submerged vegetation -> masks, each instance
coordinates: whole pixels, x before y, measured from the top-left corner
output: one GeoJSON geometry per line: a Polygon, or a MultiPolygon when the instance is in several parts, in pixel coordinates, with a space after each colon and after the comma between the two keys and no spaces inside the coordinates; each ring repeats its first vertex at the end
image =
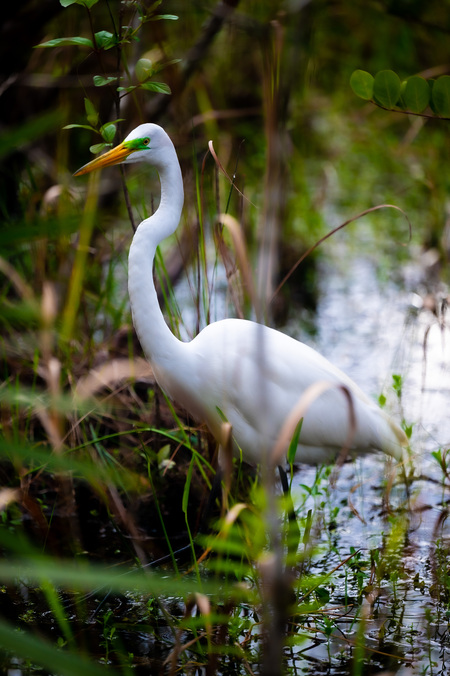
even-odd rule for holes
{"type": "MultiPolygon", "coordinates": [[[[433,86],[447,76],[449,6],[440,2],[293,2],[245,0],[208,1],[68,0],[40,4],[30,0],[2,7],[4,44],[0,154],[0,259],[2,380],[0,390],[0,663],[3,673],[95,674],[110,673],[262,674],[373,673],[443,674],[448,671],[450,597],[448,511],[449,471],[448,224],[448,122],[429,110],[433,86]],[[182,162],[187,203],[182,227],[158,255],[156,271],[160,300],[172,330],[185,339],[224,315],[254,316],[256,296],[267,321],[320,348],[399,418],[411,441],[410,457],[397,467],[377,457],[330,467],[290,469],[296,520],[287,518],[291,505],[271,476],[259,476],[237,461],[226,479],[224,504],[215,503],[211,520],[203,521],[216,466],[216,446],[205,429],[190,419],[159,391],[132,328],[126,289],[126,253],[135,225],[155,207],[141,200],[150,185],[158,200],[158,179],[142,170],[93,174],[86,184],[71,175],[89,156],[111,145],[141,121],[161,122],[173,138],[182,162]],[[409,84],[406,115],[399,97],[380,108],[396,73],[400,82],[419,75],[428,86],[409,84]],[[370,90],[370,73],[388,72],[383,86],[370,90]],[[236,245],[236,232],[244,234],[245,256],[236,245]],[[419,88],[428,103],[417,102],[419,88]]],[[[446,84],[440,84],[442,118],[448,105],[446,84]]]]}

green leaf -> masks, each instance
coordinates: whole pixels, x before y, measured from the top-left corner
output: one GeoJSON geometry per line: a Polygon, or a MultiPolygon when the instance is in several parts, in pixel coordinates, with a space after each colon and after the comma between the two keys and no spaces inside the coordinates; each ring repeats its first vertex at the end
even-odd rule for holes
{"type": "Polygon", "coordinates": [[[450,76],[446,75],[440,77],[434,82],[432,90],[432,100],[434,109],[437,113],[439,115],[443,117],[450,117],[450,76]]]}
{"type": "Polygon", "coordinates": [[[111,147],[112,143],[106,143],[102,142],[104,143],[100,143],[92,145],[89,149],[91,153],[96,154],[109,147],[111,147]]]}
{"type": "Polygon", "coordinates": [[[373,76],[369,73],[365,71],[361,70],[357,70],[352,73],[350,80],[350,85],[354,93],[361,98],[365,100],[371,100],[373,97],[373,88],[374,80],[373,76]]]}
{"type": "MultiPolygon", "coordinates": [[[[38,586],[42,577],[59,587],[63,586],[71,590],[79,590],[83,592],[89,589],[112,589],[121,593],[126,593],[133,589],[143,594],[181,596],[186,595],[186,581],[175,575],[159,575],[152,571],[147,574],[142,570],[118,569],[88,565],[81,565],[79,561],[47,558],[35,555],[32,560],[22,560],[0,559],[0,582],[10,581],[15,584],[20,580],[31,581],[38,586]]],[[[89,676],[89,671],[85,670],[77,663],[76,656],[69,653],[73,660],[74,671],[65,668],[56,661],[48,665],[51,672],[67,675],[74,673],[78,676],[89,676]]],[[[202,591],[206,594],[217,593],[217,581],[213,584],[206,579],[202,581],[202,591]]],[[[112,670],[111,665],[102,668],[103,676],[112,676],[118,672],[112,670]]],[[[233,584],[233,598],[239,598],[240,590],[233,584]]],[[[220,583],[224,594],[230,593],[225,581],[220,583]]],[[[7,534],[4,527],[0,532],[2,544],[7,534]]],[[[24,657],[27,653],[18,646],[16,653],[24,657]]],[[[13,632],[20,637],[20,631],[16,625],[13,632]]],[[[7,648],[13,650],[12,644],[5,640],[7,648]]],[[[2,637],[3,622],[0,618],[1,627],[0,633],[2,637]]],[[[38,636],[35,641],[43,641],[42,636],[38,636]]],[[[241,596],[248,592],[243,589],[241,596]]]]}
{"type": "Polygon", "coordinates": [[[115,125],[111,123],[106,123],[108,124],[103,125],[100,130],[101,134],[104,139],[108,144],[112,144],[114,137],[116,133],[116,127],[115,125]]]}
{"type": "Polygon", "coordinates": [[[60,0],[60,4],[64,7],[67,7],[73,4],[77,4],[83,6],[84,6],[89,9],[96,4],[100,0],[60,0]]]}
{"type": "Polygon", "coordinates": [[[132,85],[128,87],[123,87],[121,86],[117,87],[117,91],[120,92],[126,92],[128,93],[136,89],[137,89],[137,85],[132,85]]]}
{"type": "Polygon", "coordinates": [[[401,90],[401,83],[400,79],[396,73],[390,70],[384,70],[377,73],[375,77],[373,91],[375,100],[384,107],[390,109],[394,108],[400,96],[401,90]]]}
{"type": "Polygon", "coordinates": [[[404,431],[408,439],[411,439],[413,428],[414,424],[407,425],[405,421],[402,426],[403,426],[404,431]]]}
{"type": "Polygon", "coordinates": [[[402,100],[407,110],[416,113],[421,113],[429,104],[431,92],[428,83],[424,78],[418,76],[414,76],[407,79],[405,83],[402,86],[402,100]]]}
{"type": "Polygon", "coordinates": [[[182,499],[182,511],[186,516],[188,512],[188,506],[189,496],[192,478],[193,468],[194,464],[192,460],[191,460],[185,482],[182,499]]]}
{"type": "Polygon", "coordinates": [[[295,461],[295,456],[297,451],[299,440],[300,435],[303,422],[303,418],[301,418],[298,423],[295,430],[294,434],[289,445],[288,453],[287,454],[287,458],[289,465],[293,465],[295,461]]]}
{"type": "Polygon", "coordinates": [[[135,72],[137,80],[142,83],[151,77],[153,73],[153,65],[151,60],[142,58],[137,61],[135,68],[135,72]]]}
{"type": "Polygon", "coordinates": [[[88,125],[76,124],[68,124],[63,127],[63,129],[67,130],[76,128],[80,128],[85,129],[96,132],[96,129],[93,127],[88,125]]]}
{"type": "Polygon", "coordinates": [[[84,99],[85,111],[87,120],[92,127],[96,127],[98,123],[99,117],[98,113],[94,105],[91,100],[86,97],[84,99]]]}
{"type": "Polygon", "coordinates": [[[403,376],[402,376],[398,374],[392,374],[392,387],[393,389],[396,393],[399,398],[401,397],[403,385],[403,376]]]}
{"type": "MultiPolygon", "coordinates": [[[[1,620],[0,625],[0,645],[14,654],[20,655],[22,659],[26,658],[44,667],[54,673],[66,674],[64,676],[76,676],[80,674],[87,676],[101,676],[107,672],[105,667],[71,651],[60,651],[49,641],[41,636],[33,636],[30,631],[19,630],[18,627],[1,620]]],[[[111,669],[108,664],[108,672],[112,676],[119,673],[111,669]]]]}
{"type": "Polygon", "coordinates": [[[55,39],[39,44],[34,47],[39,48],[51,48],[61,46],[71,46],[75,45],[82,46],[86,46],[93,49],[93,44],[91,40],[87,38],[79,37],[68,37],[66,38],[61,38],[55,39]]]}
{"type": "Polygon", "coordinates": [[[107,31],[100,31],[95,34],[95,39],[97,47],[102,49],[107,50],[113,47],[117,44],[117,36],[107,31]]]}
{"type": "Polygon", "coordinates": [[[152,91],[165,94],[171,94],[171,92],[170,88],[167,84],[159,82],[146,82],[141,85],[142,88],[149,91],[152,91]]]}
{"type": "Polygon", "coordinates": [[[150,19],[151,21],[164,20],[174,20],[172,21],[178,20],[179,17],[177,15],[167,14],[162,14],[160,15],[156,15],[150,19]]]}
{"type": "Polygon", "coordinates": [[[442,462],[442,454],[441,449],[436,450],[438,451],[432,451],[431,454],[441,465],[442,462]]]}
{"type": "Polygon", "coordinates": [[[101,76],[97,75],[93,77],[94,86],[95,85],[96,87],[100,87],[114,83],[118,80],[116,76],[101,76]]]}
{"type": "Polygon", "coordinates": [[[437,115],[437,111],[433,100],[433,93],[434,85],[436,80],[433,78],[431,78],[427,80],[427,81],[429,85],[431,93],[430,102],[429,101],[430,109],[431,109],[433,113],[437,115]]]}

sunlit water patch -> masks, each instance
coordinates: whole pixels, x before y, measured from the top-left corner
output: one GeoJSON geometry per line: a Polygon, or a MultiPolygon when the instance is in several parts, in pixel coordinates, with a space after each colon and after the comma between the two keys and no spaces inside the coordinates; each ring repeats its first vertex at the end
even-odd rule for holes
{"type": "MultiPolygon", "coordinates": [[[[387,668],[401,675],[430,672],[443,673],[449,658],[448,616],[446,611],[448,591],[442,577],[443,564],[448,554],[447,495],[442,487],[443,473],[431,453],[448,448],[450,441],[450,331],[445,322],[445,306],[440,288],[431,304],[431,296],[420,296],[414,288],[399,288],[396,284],[378,279],[376,264],[368,258],[339,258],[323,263],[320,278],[320,298],[318,303],[314,347],[347,373],[374,399],[382,392],[388,395],[387,407],[394,418],[403,417],[413,430],[411,439],[412,461],[416,478],[407,494],[401,481],[395,481],[389,493],[389,504],[385,504],[383,487],[386,483],[386,459],[380,454],[345,464],[340,470],[328,498],[331,504],[338,505],[333,554],[326,559],[323,567],[331,569],[340,556],[343,560],[352,550],[368,560],[378,548],[387,549],[393,522],[389,518],[389,508],[407,507],[404,514],[405,542],[398,568],[398,578],[385,583],[387,589],[365,590],[367,604],[361,608],[358,622],[354,624],[354,613],[343,613],[329,639],[311,648],[311,663],[330,663],[334,674],[340,674],[338,655],[351,643],[359,622],[365,622],[366,649],[374,651],[370,663],[373,669],[387,668]],[[391,391],[392,374],[401,375],[401,398],[391,391]]],[[[337,574],[334,598],[338,601],[356,585],[344,575],[337,574]]],[[[314,482],[315,469],[302,466],[295,477],[294,487],[314,482]]],[[[304,671],[309,659],[303,652],[303,661],[296,664],[304,671]]],[[[287,329],[301,339],[300,332],[290,325],[287,329]]],[[[320,573],[320,561],[315,564],[320,573]]]]}

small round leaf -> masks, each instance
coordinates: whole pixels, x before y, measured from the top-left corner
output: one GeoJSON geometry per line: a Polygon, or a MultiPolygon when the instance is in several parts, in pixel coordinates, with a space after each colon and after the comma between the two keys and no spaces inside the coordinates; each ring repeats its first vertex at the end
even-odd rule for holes
{"type": "Polygon", "coordinates": [[[446,75],[440,77],[433,83],[432,94],[433,107],[437,114],[443,117],[450,117],[450,76],[446,75]]]}
{"type": "Polygon", "coordinates": [[[171,90],[169,86],[165,83],[157,82],[147,82],[142,84],[142,88],[146,90],[169,95],[171,94],[171,90]]]}
{"type": "Polygon", "coordinates": [[[390,109],[394,108],[400,96],[401,90],[401,82],[399,76],[394,72],[390,70],[384,70],[378,72],[375,77],[373,91],[375,100],[384,107],[390,109]]]}
{"type": "Polygon", "coordinates": [[[94,85],[97,87],[100,87],[115,83],[117,82],[117,77],[115,76],[106,76],[106,77],[98,75],[94,75],[93,78],[94,85]]]}
{"type": "Polygon", "coordinates": [[[117,37],[109,31],[100,31],[95,34],[95,38],[97,47],[106,50],[110,49],[117,44],[117,37]]]}
{"type": "Polygon", "coordinates": [[[137,61],[135,68],[136,77],[139,82],[144,82],[152,76],[153,72],[153,65],[150,59],[142,58],[137,61]]]}
{"type": "Polygon", "coordinates": [[[86,117],[90,125],[94,127],[98,124],[99,115],[93,103],[86,97],[84,100],[86,115],[86,117]]]}
{"type": "Polygon", "coordinates": [[[424,78],[418,76],[414,76],[407,79],[402,90],[402,99],[406,109],[416,113],[421,113],[429,104],[431,92],[430,93],[430,88],[427,82],[424,78]]]}
{"type": "Polygon", "coordinates": [[[373,76],[369,73],[365,71],[361,70],[355,70],[352,74],[350,78],[350,85],[354,93],[361,98],[365,100],[371,100],[373,97],[373,86],[374,80],[373,76]]]}
{"type": "Polygon", "coordinates": [[[111,144],[105,143],[99,143],[97,144],[91,145],[89,149],[91,153],[96,154],[107,148],[108,148],[112,145],[111,144]]]}

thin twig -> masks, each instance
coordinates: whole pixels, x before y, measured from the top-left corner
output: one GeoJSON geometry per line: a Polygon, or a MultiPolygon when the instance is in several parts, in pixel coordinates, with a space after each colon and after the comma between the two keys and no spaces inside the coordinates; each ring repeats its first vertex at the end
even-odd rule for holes
{"type": "MultiPolygon", "coordinates": [[[[368,214],[383,208],[391,208],[401,212],[405,217],[408,223],[409,229],[409,239],[411,239],[412,233],[412,225],[404,210],[395,205],[389,204],[382,204],[367,209],[346,221],[329,232],[321,238],[302,255],[292,267],[279,284],[269,301],[272,302],[286,282],[297,268],[303,261],[308,256],[322,243],[337,232],[356,220],[368,214]]],[[[402,246],[404,244],[398,243],[402,246]]]]}

